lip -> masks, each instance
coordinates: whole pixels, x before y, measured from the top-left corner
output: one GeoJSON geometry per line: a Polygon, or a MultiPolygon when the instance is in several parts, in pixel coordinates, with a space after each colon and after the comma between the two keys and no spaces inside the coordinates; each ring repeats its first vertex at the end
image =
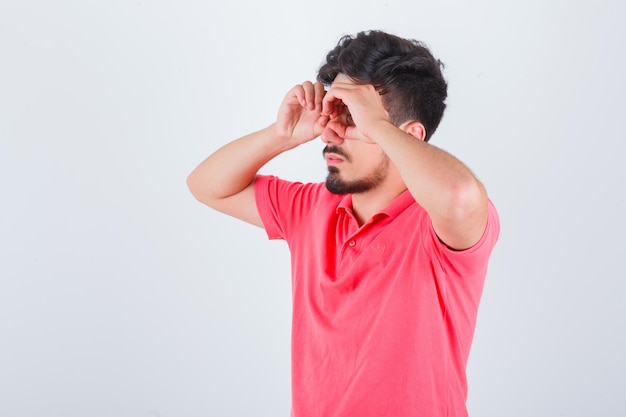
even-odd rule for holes
{"type": "Polygon", "coordinates": [[[328,165],[336,165],[341,163],[345,161],[346,160],[342,157],[336,154],[332,153],[326,153],[325,155],[325,159],[328,165]]]}

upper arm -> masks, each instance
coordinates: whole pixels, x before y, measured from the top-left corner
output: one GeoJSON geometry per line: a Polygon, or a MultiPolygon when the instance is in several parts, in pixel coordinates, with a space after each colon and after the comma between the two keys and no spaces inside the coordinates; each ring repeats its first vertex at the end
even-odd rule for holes
{"type": "Polygon", "coordinates": [[[441,241],[450,248],[456,250],[464,250],[469,248],[476,244],[482,236],[487,225],[488,217],[488,198],[484,188],[479,182],[477,187],[469,187],[463,190],[460,190],[451,197],[448,210],[440,213],[429,213],[432,221],[435,232],[441,241]]]}
{"type": "MultiPolygon", "coordinates": [[[[242,190],[230,196],[218,199],[209,197],[198,193],[193,193],[195,198],[199,201],[216,210],[259,227],[263,228],[263,224],[257,208],[255,193],[255,179],[242,190]]],[[[189,182],[193,180],[188,178],[188,187],[193,190],[193,185],[189,182]]]]}

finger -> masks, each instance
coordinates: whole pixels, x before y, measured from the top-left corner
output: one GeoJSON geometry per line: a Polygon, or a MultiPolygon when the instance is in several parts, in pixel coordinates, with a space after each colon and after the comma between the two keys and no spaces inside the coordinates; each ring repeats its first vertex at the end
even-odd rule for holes
{"type": "Polygon", "coordinates": [[[300,105],[304,107],[306,103],[306,100],[304,88],[300,85],[296,85],[291,89],[287,95],[287,98],[294,97],[300,105]]]}
{"type": "Polygon", "coordinates": [[[314,84],[309,81],[305,81],[302,86],[304,93],[304,101],[303,106],[308,110],[315,110],[315,98],[316,94],[314,84]]]}
{"type": "Polygon", "coordinates": [[[330,120],[331,119],[327,116],[325,116],[321,115],[318,120],[318,122],[321,127],[321,128],[325,128],[328,124],[330,120]]]}
{"type": "Polygon", "coordinates": [[[336,90],[332,88],[325,93],[324,98],[322,102],[322,114],[331,117],[337,117],[341,113],[343,104],[342,100],[336,96],[336,90]]]}
{"type": "Polygon", "coordinates": [[[324,86],[321,82],[317,82],[312,86],[314,86],[315,94],[315,98],[314,102],[315,106],[315,110],[321,112],[323,99],[326,93],[324,86]]]}
{"type": "Polygon", "coordinates": [[[337,99],[333,101],[333,109],[330,117],[337,118],[341,117],[346,110],[347,106],[341,99],[337,99]]]}
{"type": "Polygon", "coordinates": [[[346,138],[352,138],[360,140],[366,143],[370,143],[372,144],[376,143],[376,142],[372,140],[365,137],[361,132],[357,126],[346,126],[346,128],[344,132],[346,138]]]}

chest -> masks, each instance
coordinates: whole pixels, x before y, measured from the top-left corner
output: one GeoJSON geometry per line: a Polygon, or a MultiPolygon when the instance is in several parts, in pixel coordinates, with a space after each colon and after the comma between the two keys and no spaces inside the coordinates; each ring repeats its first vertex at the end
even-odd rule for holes
{"type": "Polygon", "coordinates": [[[381,216],[360,227],[352,219],[342,216],[337,216],[325,222],[321,221],[313,231],[299,236],[290,243],[292,258],[292,283],[295,309],[301,304],[337,323],[343,322],[347,327],[355,324],[354,317],[369,317],[364,311],[388,312],[393,317],[408,311],[423,308],[431,310],[436,307],[438,289],[437,276],[441,271],[437,262],[428,250],[424,228],[429,226],[416,216],[396,218],[381,216]]]}

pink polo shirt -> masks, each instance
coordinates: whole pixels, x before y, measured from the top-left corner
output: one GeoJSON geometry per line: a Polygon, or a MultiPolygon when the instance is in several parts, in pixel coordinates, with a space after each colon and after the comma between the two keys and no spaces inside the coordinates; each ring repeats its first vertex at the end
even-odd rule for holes
{"type": "Polygon", "coordinates": [[[490,254],[499,234],[499,219],[490,201],[488,226],[481,240],[469,250],[452,251],[438,240],[428,215],[407,190],[384,210],[359,228],[351,209],[351,195],[339,196],[329,193],[324,184],[306,184],[287,182],[274,177],[258,176],[255,187],[257,206],[269,239],[285,239],[291,251],[293,307],[292,340],[292,417],[466,417],[467,380],[465,371],[490,254]]]}

